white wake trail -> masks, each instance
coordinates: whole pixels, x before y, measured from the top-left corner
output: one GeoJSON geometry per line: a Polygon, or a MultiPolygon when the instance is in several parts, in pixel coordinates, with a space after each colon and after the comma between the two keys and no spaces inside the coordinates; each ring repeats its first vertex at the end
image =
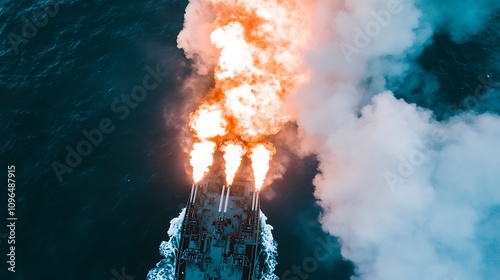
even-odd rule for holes
{"type": "Polygon", "coordinates": [[[159,262],[158,262],[156,267],[149,271],[147,276],[147,280],[174,280],[175,278],[176,259],[179,246],[183,220],[186,212],[186,208],[183,208],[178,217],[174,218],[170,221],[170,226],[168,230],[169,241],[163,241],[159,248],[160,252],[165,258],[159,262]]]}
{"type": "Polygon", "coordinates": [[[277,243],[274,239],[272,233],[273,227],[266,223],[267,218],[261,210],[260,213],[260,249],[258,261],[259,261],[257,265],[263,267],[256,269],[260,273],[258,276],[260,280],[280,280],[274,273],[275,268],[277,264],[276,256],[278,255],[277,250],[277,243]]]}
{"type": "MultiPolygon", "coordinates": [[[[147,276],[147,280],[175,280],[175,275],[176,261],[182,228],[182,225],[186,209],[184,208],[181,212],[178,217],[174,218],[170,221],[170,226],[168,231],[169,241],[163,241],[160,246],[160,254],[166,258],[157,263],[156,267],[150,270],[147,276]]],[[[257,279],[264,280],[280,280],[274,273],[277,263],[277,243],[274,239],[272,233],[273,227],[266,223],[267,218],[261,210],[260,215],[260,247],[257,266],[257,279]]]]}

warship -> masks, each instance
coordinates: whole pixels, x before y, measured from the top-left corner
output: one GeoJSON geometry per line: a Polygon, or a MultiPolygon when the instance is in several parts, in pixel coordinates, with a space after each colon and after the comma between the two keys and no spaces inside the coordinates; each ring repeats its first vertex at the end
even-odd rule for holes
{"type": "Polygon", "coordinates": [[[176,279],[185,280],[253,280],[257,278],[257,265],[259,241],[259,216],[260,210],[259,195],[250,182],[238,179],[228,186],[224,185],[221,180],[211,178],[192,185],[182,226],[175,270],[176,279]]]}

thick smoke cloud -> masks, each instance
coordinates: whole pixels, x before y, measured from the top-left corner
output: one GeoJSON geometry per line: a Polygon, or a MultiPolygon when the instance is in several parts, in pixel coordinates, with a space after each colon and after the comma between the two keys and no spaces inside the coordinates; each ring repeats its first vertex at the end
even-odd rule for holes
{"type": "Polygon", "coordinates": [[[500,149],[500,119],[497,115],[465,113],[440,122],[435,119],[433,112],[396,98],[387,89],[387,81],[415,73],[426,75],[416,65],[414,60],[432,40],[433,32],[444,30],[457,42],[482,29],[499,7],[498,1],[404,1],[398,6],[398,1],[339,1],[319,0],[314,3],[315,19],[306,66],[311,72],[310,80],[289,100],[288,105],[298,124],[302,140],[301,153],[316,153],[320,162],[319,172],[314,181],[318,203],[324,209],[320,220],[325,231],[339,238],[342,246],[342,255],[356,264],[357,279],[374,280],[410,279],[450,279],[496,279],[500,272],[500,149]]]}
{"type": "Polygon", "coordinates": [[[185,12],[185,20],[183,30],[179,33],[177,42],[179,48],[184,50],[186,57],[193,61],[197,70],[200,75],[206,75],[213,67],[216,63],[217,59],[217,49],[212,44],[210,40],[210,34],[213,30],[214,16],[211,12],[211,8],[208,0],[190,0],[185,12]]]}
{"type": "MultiPolygon", "coordinates": [[[[497,115],[466,113],[441,121],[436,120],[434,112],[397,98],[387,89],[390,82],[414,78],[424,81],[426,98],[439,93],[438,81],[419,67],[415,60],[432,41],[435,32],[447,32],[455,42],[461,42],[483,29],[500,8],[500,2],[493,0],[436,1],[432,0],[347,0],[343,1],[311,0],[312,26],[305,66],[310,79],[287,102],[288,110],[298,124],[301,143],[296,152],[303,155],[313,153],[318,156],[320,173],[315,178],[315,195],[324,212],[320,218],[325,231],[339,238],[342,246],[342,255],[356,264],[357,279],[370,280],[441,280],[496,279],[500,272],[500,149],[500,119],[497,115]]],[[[213,67],[217,54],[209,39],[213,20],[207,0],[191,0],[186,10],[185,26],[178,38],[178,45],[194,63],[199,75],[206,75],[213,67]]],[[[487,84],[488,99],[477,107],[481,111],[489,111],[484,106],[499,108],[498,91],[487,84]]],[[[200,92],[199,87],[186,83],[193,87],[190,92],[200,92]]],[[[397,92],[398,96],[405,96],[405,92],[397,92]]]]}

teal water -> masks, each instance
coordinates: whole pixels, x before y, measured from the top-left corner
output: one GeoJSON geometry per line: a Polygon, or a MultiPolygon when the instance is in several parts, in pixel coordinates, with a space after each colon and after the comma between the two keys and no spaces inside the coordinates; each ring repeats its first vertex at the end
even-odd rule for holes
{"type": "MultiPolygon", "coordinates": [[[[16,164],[17,184],[16,273],[0,279],[112,279],[124,268],[127,274],[142,280],[161,258],[158,252],[159,243],[167,238],[168,221],[177,216],[189,193],[190,182],[184,171],[188,162],[177,141],[178,131],[165,123],[165,111],[182,103],[184,98],[180,91],[182,80],[192,71],[182,51],[176,48],[176,36],[182,28],[184,11],[187,1],[149,0],[145,2],[131,1],[95,1],[63,1],[58,12],[25,43],[19,44],[17,54],[8,38],[10,33],[23,34],[23,17],[31,20],[40,8],[40,1],[2,1],[0,8],[0,33],[5,39],[0,51],[0,91],[4,100],[0,103],[0,167],[16,164]],[[81,131],[97,129],[103,119],[109,119],[114,127],[71,172],[63,173],[61,181],[53,170],[53,162],[65,163],[69,147],[75,149],[85,136],[81,131]],[[149,91],[143,101],[129,107],[128,114],[112,106],[123,97],[143,82],[148,67],[160,67],[164,76],[155,88],[149,91]]],[[[279,277],[311,255],[318,244],[317,237],[325,237],[317,218],[321,211],[315,204],[311,180],[316,173],[316,161],[313,156],[300,161],[291,154],[292,160],[284,178],[269,187],[274,194],[272,198],[262,200],[262,208],[268,217],[268,223],[274,226],[274,237],[278,244],[278,265],[276,273],[279,277]]],[[[394,82],[396,94],[420,105],[443,112],[467,97],[463,88],[476,89],[479,77],[491,76],[491,80],[498,81],[498,61],[490,61],[489,54],[498,52],[498,34],[491,30],[463,44],[453,43],[446,34],[438,35],[419,60],[422,70],[433,73],[443,95],[421,95],[422,86],[394,82]]],[[[354,272],[353,266],[341,258],[338,246],[329,259],[324,261],[310,279],[348,280],[354,272]]],[[[8,243],[1,241],[0,276],[6,272],[4,258],[8,243]]],[[[6,213],[2,202],[0,220],[4,222],[6,213]]],[[[1,191],[0,200],[7,201],[7,191],[1,191]]]]}

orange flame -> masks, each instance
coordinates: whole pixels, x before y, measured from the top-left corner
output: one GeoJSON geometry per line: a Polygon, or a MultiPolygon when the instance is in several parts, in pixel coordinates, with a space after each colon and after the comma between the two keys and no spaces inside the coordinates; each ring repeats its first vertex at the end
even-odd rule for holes
{"type": "Polygon", "coordinates": [[[194,144],[193,149],[190,153],[191,158],[190,162],[193,168],[193,179],[196,184],[203,179],[204,175],[209,172],[209,168],[213,162],[213,155],[215,151],[216,143],[208,141],[198,142],[194,144]]]}
{"type": "MultiPolygon", "coordinates": [[[[198,142],[211,141],[224,142],[238,139],[242,143],[237,145],[221,143],[225,147],[226,173],[226,180],[230,185],[241,161],[240,151],[245,147],[252,151],[252,162],[257,188],[261,188],[269,167],[269,161],[274,153],[274,149],[270,143],[265,145],[261,144],[268,136],[276,134],[289,119],[284,107],[283,98],[289,93],[304,79],[299,70],[301,51],[307,35],[307,13],[306,0],[206,0],[211,4],[214,15],[214,29],[210,36],[211,43],[220,51],[214,75],[215,86],[209,99],[200,105],[190,116],[189,124],[198,142]]],[[[207,167],[208,160],[204,156],[213,155],[214,144],[204,144],[202,153],[200,143],[196,143],[192,153],[203,154],[203,161],[199,162],[192,155],[193,176],[195,181],[200,180],[212,163],[207,167]]]]}
{"type": "Polygon", "coordinates": [[[226,132],[227,121],[224,119],[222,109],[216,104],[211,105],[209,104],[205,103],[199,106],[195,112],[191,113],[190,117],[189,124],[192,130],[195,131],[197,137],[204,140],[212,138],[217,136],[224,135],[226,132]]]}
{"type": "Polygon", "coordinates": [[[224,152],[225,168],[226,178],[226,182],[229,186],[233,183],[234,177],[241,163],[242,158],[244,154],[244,148],[240,145],[236,143],[230,143],[221,148],[224,152]]]}
{"type": "Polygon", "coordinates": [[[272,157],[275,153],[274,147],[270,144],[266,145],[263,144],[259,144],[252,148],[250,156],[252,163],[252,168],[254,173],[255,187],[258,192],[262,188],[267,173],[269,169],[269,164],[272,157]]]}

